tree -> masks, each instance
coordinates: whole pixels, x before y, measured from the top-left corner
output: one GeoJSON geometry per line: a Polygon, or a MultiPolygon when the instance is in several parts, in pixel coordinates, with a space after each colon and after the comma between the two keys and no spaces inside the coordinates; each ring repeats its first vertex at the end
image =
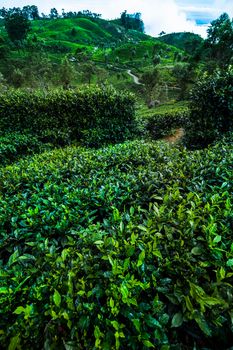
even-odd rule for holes
{"type": "Polygon", "coordinates": [[[118,64],[120,63],[120,59],[119,56],[116,56],[115,59],[115,63],[118,64]]]}
{"type": "Polygon", "coordinates": [[[121,20],[121,25],[127,29],[127,12],[125,9],[125,11],[121,13],[120,22],[121,20]]]}
{"type": "Polygon", "coordinates": [[[121,25],[127,29],[133,29],[142,32],[144,32],[144,24],[141,18],[141,13],[138,12],[134,14],[127,14],[127,13],[126,9],[121,15],[120,19],[121,25]]]}
{"type": "Polygon", "coordinates": [[[147,50],[144,54],[144,57],[143,55],[145,62],[148,58],[149,60],[149,52],[147,50]]]}
{"type": "Polygon", "coordinates": [[[0,45],[0,59],[5,59],[7,58],[10,51],[8,46],[4,45],[1,45],[1,42],[0,45]]]}
{"type": "Polygon", "coordinates": [[[59,17],[58,10],[57,12],[56,8],[52,8],[50,11],[49,17],[52,19],[55,19],[59,17]]]}
{"type": "Polygon", "coordinates": [[[193,66],[186,63],[177,63],[174,67],[172,71],[172,74],[175,78],[180,89],[180,94],[179,99],[182,100],[187,97],[187,93],[189,84],[193,81],[194,75],[194,73],[193,66]]]}
{"type": "Polygon", "coordinates": [[[24,15],[21,10],[17,11],[8,11],[7,15],[5,16],[4,21],[5,27],[9,37],[12,42],[19,41],[26,39],[27,35],[31,28],[31,24],[29,20],[24,15]]]}
{"type": "Polygon", "coordinates": [[[136,48],[134,47],[131,51],[131,55],[130,59],[133,60],[136,56],[136,48]]]}
{"type": "Polygon", "coordinates": [[[37,6],[33,5],[28,5],[23,7],[22,12],[25,16],[26,17],[31,20],[36,20],[40,18],[39,16],[39,12],[37,6]]]}
{"type": "Polygon", "coordinates": [[[146,103],[149,105],[151,102],[151,101],[156,99],[159,97],[160,91],[159,85],[160,83],[160,77],[159,72],[157,68],[153,68],[155,69],[152,71],[148,71],[142,74],[141,80],[144,86],[145,90],[146,99],[146,103]]]}
{"type": "Polygon", "coordinates": [[[219,18],[211,22],[211,25],[207,31],[208,34],[206,42],[210,49],[212,54],[212,58],[218,61],[219,65],[223,66],[228,65],[231,58],[233,54],[233,23],[227,13],[223,13],[219,18]]]}
{"type": "Polygon", "coordinates": [[[160,63],[161,59],[160,55],[155,55],[153,58],[153,62],[154,66],[158,65],[160,63]]]}
{"type": "Polygon", "coordinates": [[[186,132],[186,144],[193,147],[201,147],[206,146],[217,138],[222,136],[225,133],[233,129],[233,105],[232,101],[233,81],[233,71],[231,66],[226,70],[216,70],[213,75],[207,76],[206,75],[201,79],[197,81],[191,92],[190,101],[191,99],[191,114],[189,123],[186,132]]]}
{"type": "Polygon", "coordinates": [[[64,89],[68,89],[70,84],[72,81],[75,75],[75,71],[73,66],[70,61],[69,61],[67,57],[62,61],[61,67],[60,65],[59,75],[60,81],[64,89]]]}
{"type": "Polygon", "coordinates": [[[105,64],[109,63],[108,62],[109,56],[107,52],[105,52],[104,57],[105,64]]]}
{"type": "Polygon", "coordinates": [[[167,34],[163,31],[162,30],[159,34],[159,36],[160,36],[167,34]]]}
{"type": "Polygon", "coordinates": [[[90,63],[86,63],[82,65],[82,79],[84,83],[88,83],[90,86],[91,82],[91,79],[92,77],[95,73],[95,66],[94,68],[93,64],[90,63]]]}
{"type": "Polygon", "coordinates": [[[13,85],[15,88],[19,88],[22,87],[25,81],[25,78],[23,73],[20,69],[16,68],[15,68],[12,73],[11,76],[11,81],[13,85]]]}
{"type": "Polygon", "coordinates": [[[72,28],[70,33],[72,37],[75,37],[76,36],[78,32],[76,28],[72,27],[74,28],[72,28]]]}
{"type": "Polygon", "coordinates": [[[0,93],[5,92],[7,89],[7,84],[6,80],[1,72],[0,73],[0,93]]]}
{"type": "Polygon", "coordinates": [[[0,16],[1,18],[5,18],[5,17],[7,14],[8,10],[4,7],[0,9],[0,16]]]}

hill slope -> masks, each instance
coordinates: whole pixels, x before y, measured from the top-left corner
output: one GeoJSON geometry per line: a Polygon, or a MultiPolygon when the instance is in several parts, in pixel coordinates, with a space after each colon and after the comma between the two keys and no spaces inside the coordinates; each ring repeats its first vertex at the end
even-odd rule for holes
{"type": "Polygon", "coordinates": [[[181,32],[177,33],[173,33],[164,35],[157,39],[169,45],[172,45],[180,49],[187,51],[188,53],[192,53],[193,48],[194,48],[199,45],[205,40],[200,37],[200,35],[188,32],[181,32]]]}
{"type": "Polygon", "coordinates": [[[48,20],[40,20],[32,22],[32,32],[36,34],[40,38],[46,40],[51,39],[63,41],[68,41],[81,44],[85,44],[102,46],[106,46],[123,42],[144,40],[150,38],[148,35],[132,30],[125,31],[127,30],[125,28],[110,21],[100,19],[76,18],[61,19],[48,20]]]}

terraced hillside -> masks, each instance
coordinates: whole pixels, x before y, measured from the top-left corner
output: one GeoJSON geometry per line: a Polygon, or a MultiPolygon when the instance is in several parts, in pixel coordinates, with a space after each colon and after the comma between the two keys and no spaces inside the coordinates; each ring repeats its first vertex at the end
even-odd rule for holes
{"type": "Polygon", "coordinates": [[[125,28],[110,21],[105,20],[101,19],[96,20],[85,18],[68,18],[70,19],[41,20],[33,21],[33,32],[37,34],[39,38],[45,39],[75,42],[81,44],[111,44],[115,42],[121,41],[136,40],[144,40],[150,37],[145,34],[136,31],[130,30],[126,31],[125,28]]]}

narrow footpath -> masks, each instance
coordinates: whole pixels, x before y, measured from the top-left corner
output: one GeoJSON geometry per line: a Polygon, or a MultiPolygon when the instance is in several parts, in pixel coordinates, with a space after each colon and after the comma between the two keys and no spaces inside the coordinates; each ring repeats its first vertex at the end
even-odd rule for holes
{"type": "Polygon", "coordinates": [[[169,136],[164,137],[163,140],[167,141],[169,143],[173,144],[181,140],[184,135],[184,133],[185,133],[183,128],[180,128],[176,129],[174,134],[169,136]]]}
{"type": "Polygon", "coordinates": [[[132,73],[130,69],[128,69],[127,72],[128,75],[132,77],[135,84],[139,85],[143,85],[143,84],[139,82],[139,78],[132,73]]]}

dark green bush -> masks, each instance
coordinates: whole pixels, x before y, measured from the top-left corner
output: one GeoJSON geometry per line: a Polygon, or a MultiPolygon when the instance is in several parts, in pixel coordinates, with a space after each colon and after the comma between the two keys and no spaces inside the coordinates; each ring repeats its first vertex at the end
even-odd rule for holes
{"type": "Polygon", "coordinates": [[[231,195],[233,188],[232,175],[232,136],[225,141],[205,151],[190,152],[184,149],[173,148],[165,143],[147,143],[140,141],[129,142],[95,151],[72,147],[45,153],[1,169],[0,186],[0,280],[0,344],[3,349],[86,349],[174,349],[229,348],[232,344],[233,283],[232,210],[231,195]]]}
{"type": "Polygon", "coordinates": [[[0,165],[7,164],[25,155],[37,153],[44,151],[49,148],[51,148],[51,145],[43,143],[36,137],[32,135],[28,134],[22,134],[18,132],[13,132],[15,133],[11,133],[0,135],[0,165]]]}
{"type": "Polygon", "coordinates": [[[151,114],[146,116],[142,116],[139,120],[140,127],[146,131],[146,135],[155,140],[163,137],[170,134],[174,128],[186,128],[189,122],[189,118],[190,112],[187,104],[179,106],[165,105],[158,108],[153,112],[151,110],[151,114]]]}
{"type": "Polygon", "coordinates": [[[190,124],[186,134],[186,144],[190,147],[205,147],[226,132],[232,129],[233,125],[233,72],[232,67],[225,71],[216,71],[213,75],[205,77],[197,82],[191,93],[191,111],[190,124]]]}
{"type": "Polygon", "coordinates": [[[67,134],[71,140],[83,141],[85,144],[89,144],[88,138],[90,134],[90,144],[96,146],[105,143],[122,141],[132,133],[134,126],[134,99],[132,95],[127,93],[120,93],[110,88],[102,89],[97,87],[95,88],[83,88],[82,90],[56,91],[46,93],[17,91],[7,93],[0,96],[0,126],[2,130],[19,131],[28,130],[50,142],[48,135],[55,135],[56,133],[67,134]],[[99,134],[98,140],[91,135],[95,132],[99,134]]]}

